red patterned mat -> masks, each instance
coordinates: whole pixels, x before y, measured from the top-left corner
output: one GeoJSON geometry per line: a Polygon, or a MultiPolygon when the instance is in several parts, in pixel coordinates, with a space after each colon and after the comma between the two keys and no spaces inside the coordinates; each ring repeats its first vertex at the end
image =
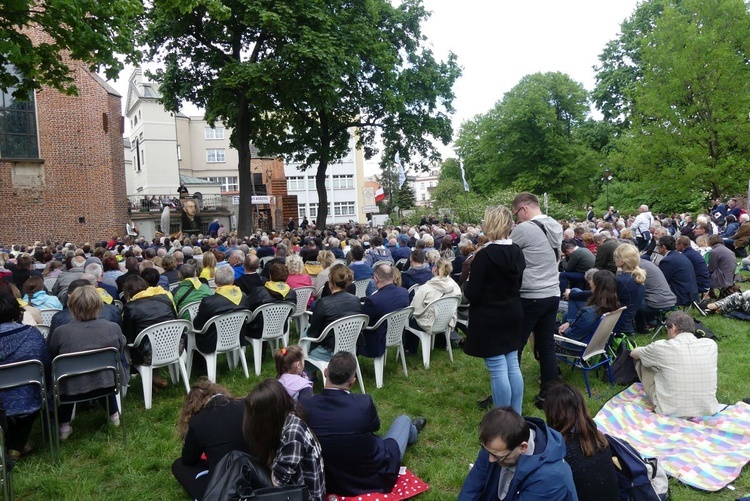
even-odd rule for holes
{"type": "Polygon", "coordinates": [[[392,492],[390,493],[370,493],[344,497],[340,496],[333,497],[329,495],[329,500],[336,499],[340,501],[397,501],[407,499],[415,496],[429,489],[428,485],[407,469],[404,474],[400,474],[392,492]]]}

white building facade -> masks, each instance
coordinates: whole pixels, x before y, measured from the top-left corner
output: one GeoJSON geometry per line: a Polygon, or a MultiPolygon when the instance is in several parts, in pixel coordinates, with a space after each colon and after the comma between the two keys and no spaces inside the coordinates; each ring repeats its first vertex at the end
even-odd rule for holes
{"type": "Polygon", "coordinates": [[[418,206],[429,206],[432,192],[438,184],[439,174],[440,174],[439,170],[432,170],[413,177],[409,176],[408,181],[412,184],[416,197],[416,202],[418,206]]]}

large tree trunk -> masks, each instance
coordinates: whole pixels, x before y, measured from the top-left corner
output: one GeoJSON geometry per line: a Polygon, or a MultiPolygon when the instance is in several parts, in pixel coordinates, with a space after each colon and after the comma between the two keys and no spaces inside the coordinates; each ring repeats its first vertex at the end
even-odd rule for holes
{"type": "Polygon", "coordinates": [[[236,136],[238,144],[236,145],[239,155],[238,175],[239,181],[240,201],[238,213],[237,230],[237,234],[240,238],[251,235],[253,231],[252,203],[253,187],[253,181],[251,169],[251,161],[249,145],[250,133],[246,98],[241,98],[239,104],[239,108],[237,120],[236,136]]]}
{"type": "Polygon", "coordinates": [[[323,159],[318,166],[316,176],[316,189],[319,201],[316,223],[317,228],[322,230],[326,225],[326,221],[328,213],[328,197],[325,183],[326,179],[328,162],[323,159]]]}

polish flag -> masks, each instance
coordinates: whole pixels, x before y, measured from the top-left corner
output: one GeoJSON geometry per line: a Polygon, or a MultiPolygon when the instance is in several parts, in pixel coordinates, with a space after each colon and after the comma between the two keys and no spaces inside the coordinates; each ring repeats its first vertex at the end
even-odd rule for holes
{"type": "Polygon", "coordinates": [[[385,195],[384,191],[381,186],[375,193],[375,199],[376,203],[381,201],[385,199],[385,195]]]}

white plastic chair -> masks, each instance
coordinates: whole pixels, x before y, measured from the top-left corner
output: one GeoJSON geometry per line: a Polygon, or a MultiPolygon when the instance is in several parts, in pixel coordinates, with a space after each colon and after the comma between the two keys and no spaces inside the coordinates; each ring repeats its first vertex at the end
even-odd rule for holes
{"type": "Polygon", "coordinates": [[[41,310],[40,310],[42,318],[42,324],[47,325],[51,325],[52,317],[61,310],[53,309],[43,309],[41,310]]]}
{"type": "Polygon", "coordinates": [[[356,289],[356,293],[357,297],[361,299],[367,297],[367,289],[372,280],[370,277],[366,279],[358,280],[354,282],[356,289]]]}
{"type": "Polygon", "coordinates": [[[194,301],[184,305],[180,310],[177,315],[178,318],[183,318],[184,312],[189,312],[189,318],[191,325],[197,315],[198,311],[201,301],[194,301]]]}
{"type": "Polygon", "coordinates": [[[48,277],[44,278],[44,286],[47,290],[51,292],[54,286],[58,279],[58,277],[54,276],[56,277],[48,277]]]}
{"type": "Polygon", "coordinates": [[[402,259],[397,260],[395,264],[395,267],[399,269],[400,272],[408,261],[408,259],[404,258],[400,258],[402,259]]]}
{"type": "MultiPolygon", "coordinates": [[[[362,330],[369,323],[369,318],[365,313],[343,317],[333,322],[326,327],[318,338],[314,338],[304,337],[300,338],[299,343],[303,350],[305,357],[305,361],[310,363],[318,368],[323,376],[323,383],[325,387],[326,379],[323,372],[328,365],[328,361],[313,360],[308,357],[309,349],[311,343],[321,343],[331,332],[335,337],[335,344],[333,354],[342,351],[347,351],[353,354],[357,360],[356,348],[357,340],[362,330]]],[[[365,388],[358,360],[356,371],[362,393],[365,394],[365,388]]]]}
{"type": "Polygon", "coordinates": [[[50,330],[50,326],[48,325],[42,324],[38,324],[36,327],[40,332],[46,341],[48,338],[50,330]]]}
{"type": "Polygon", "coordinates": [[[132,364],[138,371],[142,380],[145,408],[150,410],[152,403],[152,393],[153,369],[164,367],[170,367],[170,375],[174,384],[182,376],[186,392],[190,392],[189,380],[184,360],[179,353],[179,348],[181,337],[184,333],[193,331],[190,321],[179,319],[157,323],[141,331],[132,344],[128,345],[130,349],[137,349],[146,337],[150,340],[152,352],[152,360],[151,365],[144,365],[132,364]]]}
{"type": "Polygon", "coordinates": [[[460,297],[443,297],[433,301],[426,306],[426,310],[432,308],[434,311],[434,320],[428,332],[408,326],[407,325],[406,330],[418,336],[422,348],[423,362],[426,369],[429,369],[431,351],[434,347],[434,342],[435,336],[441,333],[445,335],[446,343],[446,348],[449,354],[450,361],[453,362],[453,356],[450,338],[451,331],[450,322],[457,309],[460,302],[460,297]]]}
{"type": "Polygon", "coordinates": [[[192,369],[193,354],[196,352],[202,355],[206,361],[208,379],[212,382],[216,383],[217,363],[218,354],[227,354],[228,363],[231,370],[237,365],[234,356],[239,356],[245,377],[249,379],[249,375],[245,353],[240,343],[240,338],[243,327],[251,316],[250,310],[239,310],[214,316],[209,319],[200,331],[193,330],[188,334],[187,353],[187,373],[189,379],[192,369]],[[206,334],[212,325],[216,329],[216,350],[211,353],[204,353],[196,347],[196,337],[206,334]]]}
{"type": "Polygon", "coordinates": [[[336,258],[332,264],[333,265],[338,264],[342,264],[346,266],[347,264],[346,260],[341,258],[336,258]]]}
{"type": "MultiPolygon", "coordinates": [[[[292,314],[291,319],[294,321],[297,328],[298,335],[302,336],[302,333],[306,330],[308,317],[304,313],[307,309],[309,298],[316,292],[313,286],[305,286],[294,289],[297,298],[296,311],[292,314]]],[[[285,339],[285,345],[289,343],[288,335],[285,339]]]]}
{"type": "Polygon", "coordinates": [[[256,376],[260,375],[261,369],[263,346],[263,342],[275,341],[276,347],[281,341],[286,347],[289,339],[289,324],[288,320],[295,310],[295,306],[287,302],[276,302],[262,305],[254,310],[248,322],[251,323],[260,316],[262,316],[263,322],[263,330],[262,337],[258,339],[254,338],[245,338],[251,343],[253,350],[255,372],[256,376]]]}
{"type": "Polygon", "coordinates": [[[414,309],[413,307],[407,307],[395,311],[385,315],[374,325],[370,327],[365,327],[365,330],[372,331],[376,331],[383,323],[387,323],[386,330],[385,352],[380,356],[374,358],[374,364],[376,383],[376,388],[382,388],[384,368],[387,357],[388,348],[393,347],[397,347],[397,359],[401,358],[404,375],[408,377],[405,354],[402,340],[403,332],[414,309]]]}
{"type": "Polygon", "coordinates": [[[174,282],[168,284],[168,289],[170,293],[177,289],[179,287],[180,283],[181,282],[174,282]]]}
{"type": "Polygon", "coordinates": [[[270,261],[276,258],[274,257],[276,256],[265,256],[259,259],[259,265],[261,269],[265,268],[266,264],[270,261]]]}
{"type": "Polygon", "coordinates": [[[207,279],[208,285],[212,292],[213,292],[216,290],[216,286],[215,279],[207,279]]]}

